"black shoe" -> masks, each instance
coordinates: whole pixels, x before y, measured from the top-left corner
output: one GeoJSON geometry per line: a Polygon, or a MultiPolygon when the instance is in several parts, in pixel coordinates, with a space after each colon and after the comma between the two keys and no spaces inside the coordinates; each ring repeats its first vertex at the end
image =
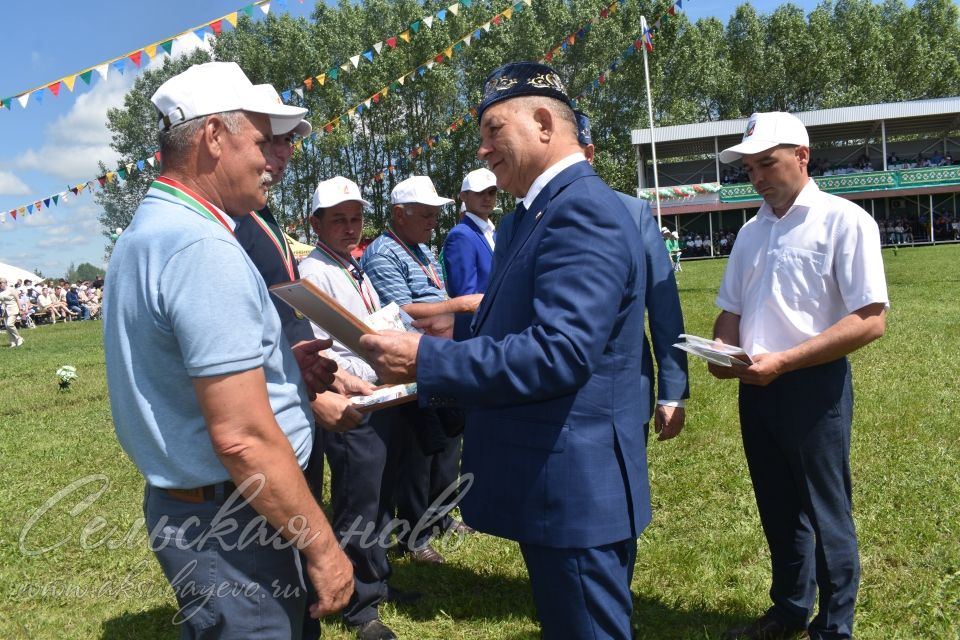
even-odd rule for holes
{"type": "Polygon", "coordinates": [[[463,522],[458,520],[452,520],[452,524],[448,527],[447,531],[455,534],[462,535],[467,535],[472,534],[477,532],[471,527],[463,522]]]}
{"type": "Polygon", "coordinates": [[[398,640],[394,632],[377,618],[363,624],[356,628],[356,635],[359,640],[398,640]]]}
{"type": "Polygon", "coordinates": [[[397,604],[410,604],[419,600],[423,597],[423,593],[414,591],[404,591],[388,586],[387,594],[385,600],[387,602],[391,602],[397,604]]]}
{"type": "Polygon", "coordinates": [[[432,564],[442,564],[446,562],[444,556],[434,549],[429,542],[410,551],[405,552],[413,561],[418,562],[432,564]]]}
{"type": "Polygon", "coordinates": [[[810,637],[806,629],[788,626],[768,614],[765,614],[746,626],[729,629],[726,636],[727,640],[809,640],[810,637]]]}

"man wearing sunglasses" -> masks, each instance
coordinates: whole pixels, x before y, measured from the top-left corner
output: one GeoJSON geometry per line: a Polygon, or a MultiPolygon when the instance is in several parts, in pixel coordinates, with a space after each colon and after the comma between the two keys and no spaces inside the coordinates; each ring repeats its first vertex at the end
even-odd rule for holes
{"type": "Polygon", "coordinates": [[[481,168],[467,174],[462,183],[460,198],[465,210],[463,218],[449,233],[443,247],[443,257],[449,296],[454,297],[470,294],[482,294],[486,291],[493,256],[495,232],[495,227],[490,217],[496,204],[497,189],[495,176],[489,169],[481,168]]]}

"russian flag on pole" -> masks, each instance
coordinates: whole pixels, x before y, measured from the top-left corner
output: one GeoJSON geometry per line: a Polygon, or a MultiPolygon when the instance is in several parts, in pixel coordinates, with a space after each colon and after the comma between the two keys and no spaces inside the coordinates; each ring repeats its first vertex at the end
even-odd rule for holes
{"type": "Polygon", "coordinates": [[[643,44],[647,51],[653,52],[652,33],[650,29],[645,29],[643,37],[644,42],[643,44]]]}

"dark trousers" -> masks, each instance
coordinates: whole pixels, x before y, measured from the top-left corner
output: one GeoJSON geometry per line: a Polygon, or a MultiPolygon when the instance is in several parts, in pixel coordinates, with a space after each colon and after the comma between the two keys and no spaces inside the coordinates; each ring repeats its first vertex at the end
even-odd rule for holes
{"type": "Polygon", "coordinates": [[[174,591],[178,609],[172,621],[179,626],[181,639],[234,639],[258,638],[281,640],[300,637],[306,593],[298,552],[278,535],[237,492],[233,498],[218,488],[215,499],[194,503],[177,500],[161,489],[146,486],[144,498],[144,514],[150,545],[174,591]],[[276,538],[278,548],[268,540],[276,538]]]}
{"type": "Polygon", "coordinates": [[[410,524],[410,536],[398,530],[398,544],[413,549],[427,544],[435,529],[445,530],[453,523],[447,512],[456,504],[456,492],[450,493],[448,498],[440,502],[436,502],[451,485],[455,485],[459,477],[462,435],[447,436],[444,422],[448,417],[436,410],[420,408],[412,404],[398,406],[395,416],[397,426],[393,435],[393,459],[391,465],[397,473],[394,497],[397,518],[410,524]]]}
{"type": "Polygon", "coordinates": [[[630,539],[604,546],[580,549],[562,549],[521,543],[520,548],[529,573],[536,608],[544,640],[579,638],[628,640],[632,637],[631,628],[632,599],[630,589],[630,578],[636,557],[636,540],[630,539]]]}
{"type": "MultiPolygon", "coordinates": [[[[314,498],[318,504],[323,504],[324,468],[324,430],[318,425],[315,429],[313,446],[305,474],[308,485],[314,498]]],[[[317,594],[311,582],[307,579],[307,597],[303,620],[302,640],[315,640],[320,637],[321,630],[319,620],[310,617],[309,606],[317,601],[317,594]]]]}
{"type": "Polygon", "coordinates": [[[853,401],[850,367],[846,357],[833,362],[785,374],[766,387],[741,384],[739,400],[743,443],[763,529],[770,549],[772,565],[771,615],[797,628],[807,627],[819,588],[819,611],[808,627],[812,638],[851,638],[860,570],[856,536],[852,512],[852,492],[849,459],[853,401]]]}
{"type": "Polygon", "coordinates": [[[374,412],[369,421],[346,433],[324,433],[324,444],[331,474],[331,505],[333,513],[332,527],[354,569],[354,593],[342,613],[345,623],[351,626],[358,626],[378,617],[378,605],[387,596],[387,580],[391,571],[386,552],[388,541],[381,539],[381,534],[390,517],[390,479],[385,476],[389,445],[394,424],[389,410],[374,412]]]}

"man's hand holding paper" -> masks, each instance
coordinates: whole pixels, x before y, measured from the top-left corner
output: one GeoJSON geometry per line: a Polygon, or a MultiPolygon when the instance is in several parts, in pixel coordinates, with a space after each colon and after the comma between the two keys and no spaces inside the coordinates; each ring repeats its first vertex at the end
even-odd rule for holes
{"type": "Polygon", "coordinates": [[[368,334],[360,337],[360,345],[364,351],[365,358],[377,373],[381,381],[390,384],[409,382],[416,380],[416,363],[417,353],[422,335],[418,333],[387,331],[376,334],[368,334]]]}

